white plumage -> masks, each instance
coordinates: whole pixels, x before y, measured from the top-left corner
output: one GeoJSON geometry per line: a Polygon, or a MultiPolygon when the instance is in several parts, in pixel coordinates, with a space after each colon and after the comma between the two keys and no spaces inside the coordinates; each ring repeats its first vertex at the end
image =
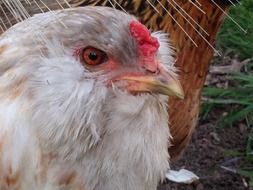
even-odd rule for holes
{"type": "Polygon", "coordinates": [[[159,62],[158,73],[149,73],[148,69],[138,67],[142,56],[138,51],[138,40],[133,37],[129,31],[129,23],[137,19],[124,13],[109,8],[93,7],[88,7],[57,11],[54,16],[50,13],[39,14],[11,28],[0,37],[0,190],[101,190],[155,190],[159,181],[163,179],[165,172],[169,167],[167,150],[170,136],[168,125],[167,102],[167,96],[161,94],[175,94],[181,97],[182,93],[174,73],[172,53],[164,34],[157,33],[153,34],[161,44],[154,56],[159,62]],[[106,58],[100,65],[90,66],[80,58],[80,53],[88,47],[93,47],[106,54],[106,58]],[[126,73],[139,73],[150,76],[158,80],[159,88],[152,83],[152,87],[135,86],[149,83],[127,80],[113,81],[114,77],[126,73]]]}

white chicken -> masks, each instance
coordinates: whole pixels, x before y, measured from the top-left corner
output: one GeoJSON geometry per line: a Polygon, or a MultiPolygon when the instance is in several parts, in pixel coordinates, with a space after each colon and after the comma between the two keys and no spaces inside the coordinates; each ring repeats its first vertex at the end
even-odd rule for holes
{"type": "Polygon", "coordinates": [[[166,35],[161,33],[150,34],[149,30],[134,17],[114,9],[103,7],[87,7],[62,10],[51,13],[43,13],[17,24],[1,35],[0,42],[0,190],[155,190],[159,181],[163,179],[166,171],[169,167],[168,152],[170,134],[168,126],[167,95],[173,95],[183,98],[183,92],[175,74],[173,54],[166,35]]]}

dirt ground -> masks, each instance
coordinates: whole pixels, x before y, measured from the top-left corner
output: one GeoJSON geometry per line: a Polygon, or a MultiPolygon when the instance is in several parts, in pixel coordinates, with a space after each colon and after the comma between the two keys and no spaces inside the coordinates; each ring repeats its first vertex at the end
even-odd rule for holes
{"type": "Polygon", "coordinates": [[[235,150],[243,153],[246,146],[245,146],[247,139],[247,127],[242,124],[231,128],[220,129],[209,123],[200,125],[196,130],[191,143],[188,147],[182,158],[176,162],[172,164],[172,168],[175,169],[185,168],[192,171],[200,177],[199,181],[193,184],[189,185],[178,184],[166,181],[165,183],[158,188],[158,190],[252,190],[252,188],[247,187],[247,179],[242,178],[241,176],[236,173],[236,170],[245,162],[242,157],[238,156],[231,156],[231,150],[236,151],[235,150]]]}

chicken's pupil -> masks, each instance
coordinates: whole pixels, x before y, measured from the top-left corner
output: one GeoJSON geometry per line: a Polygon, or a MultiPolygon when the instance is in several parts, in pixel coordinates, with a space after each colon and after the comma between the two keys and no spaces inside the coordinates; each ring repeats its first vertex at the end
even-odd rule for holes
{"type": "Polygon", "coordinates": [[[89,60],[90,59],[93,61],[97,60],[98,56],[96,53],[97,52],[90,52],[89,56],[89,60]]]}

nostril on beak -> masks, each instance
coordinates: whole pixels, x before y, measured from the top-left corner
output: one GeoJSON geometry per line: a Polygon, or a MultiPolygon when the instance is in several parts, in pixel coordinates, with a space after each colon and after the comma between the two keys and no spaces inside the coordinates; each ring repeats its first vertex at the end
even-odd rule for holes
{"type": "Polygon", "coordinates": [[[159,74],[159,70],[158,69],[156,70],[147,70],[146,68],[147,75],[149,73],[150,74],[154,74],[155,75],[159,74]]]}
{"type": "Polygon", "coordinates": [[[152,61],[146,61],[144,65],[143,63],[143,67],[147,72],[151,73],[155,73],[153,74],[158,73],[159,73],[159,66],[158,61],[154,61],[156,60],[152,61]]]}

